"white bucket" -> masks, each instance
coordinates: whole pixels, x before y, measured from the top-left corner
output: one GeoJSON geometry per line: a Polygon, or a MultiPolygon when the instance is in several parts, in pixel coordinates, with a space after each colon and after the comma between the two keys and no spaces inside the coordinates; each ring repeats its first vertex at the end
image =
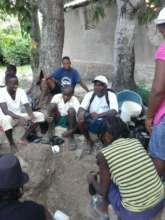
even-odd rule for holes
{"type": "Polygon", "coordinates": [[[120,116],[123,121],[125,122],[129,122],[131,121],[131,117],[136,117],[140,115],[142,110],[142,106],[141,105],[136,103],[136,102],[129,101],[125,101],[125,103],[124,101],[121,107],[121,112],[120,116]]]}
{"type": "Polygon", "coordinates": [[[63,211],[57,210],[54,214],[54,220],[70,220],[69,216],[62,212],[63,211]]]}

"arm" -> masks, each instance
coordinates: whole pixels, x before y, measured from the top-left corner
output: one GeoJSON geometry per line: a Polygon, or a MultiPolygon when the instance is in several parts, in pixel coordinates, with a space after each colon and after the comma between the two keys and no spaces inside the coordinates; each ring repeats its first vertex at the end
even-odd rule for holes
{"type": "Polygon", "coordinates": [[[52,216],[48,210],[46,208],[45,210],[45,220],[54,220],[52,216]]]}
{"type": "Polygon", "coordinates": [[[111,116],[118,114],[116,113],[118,112],[114,109],[112,109],[107,112],[102,113],[98,114],[97,113],[97,117],[111,116]]]}
{"type": "Polygon", "coordinates": [[[32,118],[34,118],[33,112],[31,107],[30,107],[29,103],[25,103],[27,104],[24,104],[27,114],[32,118]]]}
{"type": "Polygon", "coordinates": [[[91,177],[88,176],[88,182],[93,184],[94,187],[97,193],[103,196],[105,200],[107,198],[108,188],[109,190],[110,178],[110,174],[108,166],[106,161],[102,153],[98,153],[97,158],[96,156],[97,160],[97,164],[99,168],[99,175],[100,179],[98,183],[95,179],[95,177],[94,179],[90,173],[90,175],[91,177]]]}
{"type": "Polygon", "coordinates": [[[10,116],[14,119],[18,119],[23,118],[21,117],[18,115],[17,115],[14,113],[8,110],[7,104],[5,103],[0,103],[0,107],[2,110],[2,111],[5,115],[9,115],[10,116]]]}
{"type": "Polygon", "coordinates": [[[77,116],[78,118],[79,123],[80,122],[84,122],[84,117],[86,110],[84,110],[81,106],[78,110],[77,116]]]}
{"type": "Polygon", "coordinates": [[[81,80],[80,79],[80,84],[83,89],[88,92],[89,90],[86,84],[81,80]]]}
{"type": "Polygon", "coordinates": [[[153,121],[154,116],[162,101],[165,97],[165,61],[159,60],[157,60],[156,63],[156,67],[154,79],[153,81],[151,93],[149,99],[149,105],[148,109],[147,114],[146,126],[149,131],[153,121]]]}

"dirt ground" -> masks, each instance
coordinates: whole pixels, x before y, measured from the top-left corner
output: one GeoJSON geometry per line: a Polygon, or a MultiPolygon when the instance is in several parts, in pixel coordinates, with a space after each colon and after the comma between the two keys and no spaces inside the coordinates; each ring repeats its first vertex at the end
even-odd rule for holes
{"type": "MultiPolygon", "coordinates": [[[[85,144],[84,138],[78,134],[76,137],[77,146],[77,150],[73,151],[69,151],[67,144],[63,144],[60,148],[60,152],[55,154],[52,151],[50,146],[48,145],[43,146],[43,144],[33,144],[25,146],[18,145],[19,152],[18,155],[22,155],[26,161],[31,160],[30,163],[34,163],[33,158],[37,158],[37,160],[43,160],[43,158],[39,158],[40,153],[38,152],[42,151],[43,147],[48,148],[52,156],[54,161],[50,163],[54,162],[55,172],[52,177],[51,183],[47,189],[42,183],[41,185],[42,191],[40,196],[33,196],[27,197],[47,206],[53,213],[57,210],[60,210],[69,215],[71,220],[98,220],[97,215],[91,210],[90,205],[90,197],[88,191],[88,186],[87,182],[86,177],[89,171],[93,170],[97,170],[96,161],[96,153],[99,147],[98,142],[95,150],[92,155],[81,154],[85,144]],[[35,149],[36,147],[39,151],[35,149]]],[[[8,153],[9,149],[8,144],[4,143],[5,139],[3,136],[3,142],[0,147],[0,153],[8,153]]],[[[32,177],[31,172],[36,172],[35,170],[31,170],[34,166],[27,169],[32,177]]],[[[21,133],[21,130],[17,130],[17,140],[21,133]]],[[[51,157],[48,159],[51,161],[51,157]]],[[[39,167],[37,169],[43,169],[39,167]]],[[[40,170],[38,170],[39,174],[40,170]]]]}

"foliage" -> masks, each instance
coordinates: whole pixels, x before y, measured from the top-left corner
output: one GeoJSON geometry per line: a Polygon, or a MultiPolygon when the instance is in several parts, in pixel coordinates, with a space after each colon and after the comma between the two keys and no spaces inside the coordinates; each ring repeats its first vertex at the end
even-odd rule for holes
{"type": "MultiPolygon", "coordinates": [[[[145,0],[141,7],[137,10],[135,7],[135,12],[133,15],[133,16],[136,14],[138,18],[140,24],[144,24],[151,21],[152,20],[156,17],[161,8],[161,0],[145,0]]],[[[117,0],[91,0],[93,4],[91,6],[93,9],[93,19],[96,19],[94,20],[99,21],[99,19],[105,17],[105,11],[106,7],[108,7],[117,2],[115,1],[117,0]]]]}
{"type": "Polygon", "coordinates": [[[142,97],[143,103],[147,106],[148,105],[148,101],[150,92],[144,81],[141,81],[137,87],[137,88],[136,92],[142,97]]]}
{"type": "Polygon", "coordinates": [[[17,16],[21,26],[21,29],[22,33],[29,33],[31,29],[31,5],[29,1],[27,0],[0,0],[0,10],[1,14],[4,14],[13,15],[17,16]]]}
{"type": "Polygon", "coordinates": [[[11,28],[0,29],[0,53],[1,63],[12,63],[16,65],[30,64],[30,42],[29,38],[22,37],[20,30],[17,28],[13,29],[10,27],[11,28]]]}

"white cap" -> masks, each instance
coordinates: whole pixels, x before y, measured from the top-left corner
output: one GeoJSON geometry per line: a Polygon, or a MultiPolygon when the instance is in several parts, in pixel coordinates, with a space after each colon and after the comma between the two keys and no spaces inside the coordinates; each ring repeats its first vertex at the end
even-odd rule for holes
{"type": "Polygon", "coordinates": [[[93,81],[93,82],[98,81],[105,84],[107,87],[108,85],[108,80],[105,76],[101,75],[97,76],[96,76],[93,81]]]}
{"type": "Polygon", "coordinates": [[[157,18],[156,20],[155,18],[155,22],[158,26],[158,24],[162,24],[165,23],[165,6],[159,13],[158,17],[157,18]]]}

